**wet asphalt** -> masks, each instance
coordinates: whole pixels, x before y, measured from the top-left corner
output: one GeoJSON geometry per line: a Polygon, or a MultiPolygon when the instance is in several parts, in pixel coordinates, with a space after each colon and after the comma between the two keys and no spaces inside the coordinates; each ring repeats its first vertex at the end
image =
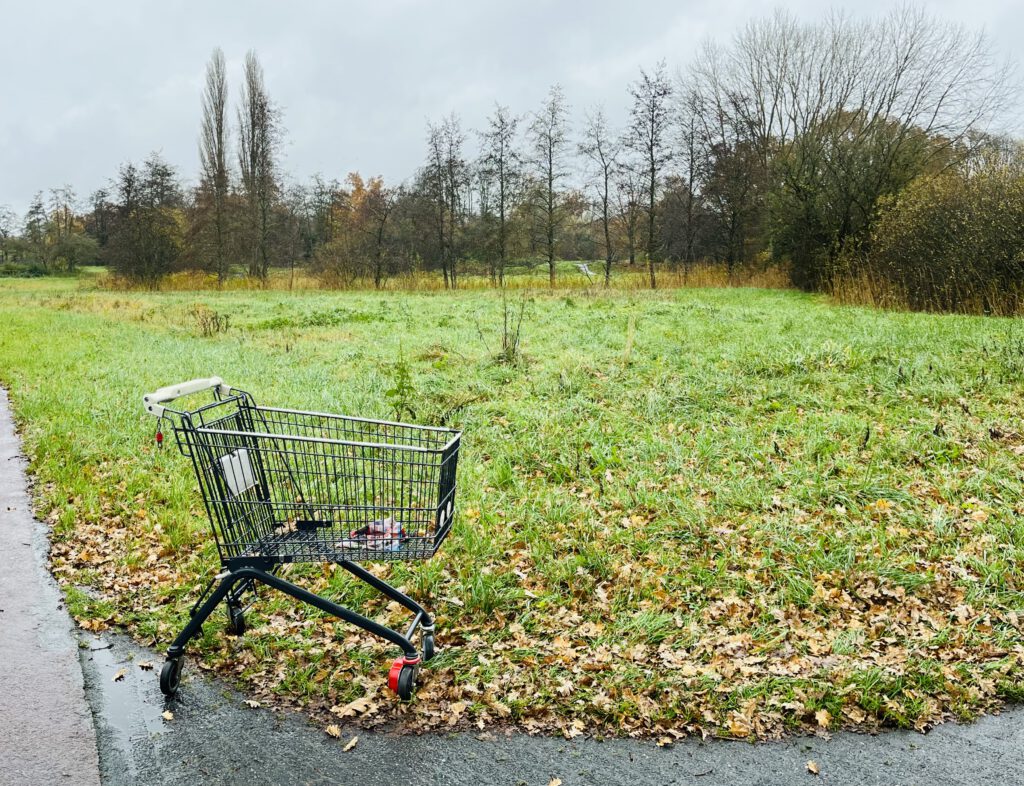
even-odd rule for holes
{"type": "Polygon", "coordinates": [[[81,656],[87,696],[95,712],[102,782],[111,786],[125,784],[358,784],[362,786],[495,784],[545,786],[559,778],[564,786],[610,784],[632,786],[679,784],[722,785],[855,784],[859,785],[1024,784],[1024,710],[1018,708],[964,727],[946,723],[926,735],[896,730],[875,736],[841,733],[828,738],[805,737],[760,744],[733,741],[688,739],[667,748],[636,740],[559,739],[493,732],[485,740],[472,733],[408,735],[345,729],[340,739],[331,738],[300,715],[246,707],[241,695],[187,666],[178,698],[166,703],[158,688],[155,671],[142,670],[137,663],[160,660],[122,636],[95,637],[83,634],[81,656]],[[360,739],[351,751],[343,750],[354,734],[360,739]],[[817,763],[819,776],[807,771],[808,760],[817,763]],[[123,668],[127,674],[121,681],[112,679],[123,668]],[[174,713],[170,721],[161,716],[165,709],[174,713]]]}
{"type": "Polygon", "coordinates": [[[48,545],[44,528],[33,519],[25,464],[18,439],[8,413],[6,392],[0,387],[0,784],[13,786],[62,783],[86,786],[99,785],[95,735],[91,715],[83,691],[83,678],[73,635],[73,622],[63,607],[60,591],[44,567],[48,545]]]}
{"type": "Polygon", "coordinates": [[[83,784],[166,786],[205,784],[349,784],[355,786],[507,784],[511,786],[587,785],[644,786],[676,784],[785,786],[804,783],[898,786],[1024,784],[1024,708],[1014,708],[964,727],[946,723],[926,735],[898,730],[874,736],[840,732],[830,738],[802,737],[767,743],[688,739],[662,749],[647,741],[543,738],[503,732],[412,735],[344,729],[340,739],[331,738],[300,714],[248,707],[241,695],[187,663],[179,695],[168,703],[159,691],[157,674],[163,657],[118,634],[96,635],[75,629],[61,605],[60,593],[45,567],[46,529],[29,515],[25,477],[4,394],[0,388],[0,631],[0,786],[83,784]],[[355,734],[359,742],[347,752],[344,748],[355,734]],[[807,762],[813,761],[820,774],[808,772],[807,762]]]}

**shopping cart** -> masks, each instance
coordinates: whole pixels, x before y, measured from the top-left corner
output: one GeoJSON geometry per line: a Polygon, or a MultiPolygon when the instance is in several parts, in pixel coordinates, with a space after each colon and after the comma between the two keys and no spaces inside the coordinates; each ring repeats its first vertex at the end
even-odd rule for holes
{"type": "MultiPolygon", "coordinates": [[[[245,600],[260,582],[393,643],[403,651],[390,668],[388,686],[404,700],[412,696],[421,663],[435,657],[434,622],[424,607],[357,564],[361,561],[426,559],[433,555],[452,529],[456,483],[456,469],[461,433],[455,430],[256,405],[251,395],[213,376],[163,388],[143,397],[144,409],[162,422],[169,417],[180,451],[192,461],[223,566],[194,605],[190,620],[169,648],[160,676],[161,692],[172,697],[178,690],[186,645],[222,600],[227,605],[229,633],[245,633],[245,600]],[[404,635],[277,576],[280,565],[294,562],[334,563],[412,612],[412,621],[404,635]],[[211,390],[214,401],[191,411],[164,406],[177,398],[211,390]],[[418,629],[421,633],[422,655],[411,641],[418,629]]],[[[162,426],[157,425],[157,442],[163,441],[162,426]]]]}

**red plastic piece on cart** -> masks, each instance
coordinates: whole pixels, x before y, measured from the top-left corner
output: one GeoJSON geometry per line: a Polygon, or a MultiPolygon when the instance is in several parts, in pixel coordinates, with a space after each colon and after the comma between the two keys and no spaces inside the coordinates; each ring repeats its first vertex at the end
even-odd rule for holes
{"type": "Polygon", "coordinates": [[[157,430],[156,435],[156,441],[158,445],[162,443],[164,437],[162,431],[157,430]]]}
{"type": "Polygon", "coordinates": [[[420,657],[410,658],[402,656],[395,659],[389,672],[388,679],[388,686],[393,692],[398,693],[398,684],[399,676],[403,667],[407,665],[417,665],[420,661],[420,657]]]}

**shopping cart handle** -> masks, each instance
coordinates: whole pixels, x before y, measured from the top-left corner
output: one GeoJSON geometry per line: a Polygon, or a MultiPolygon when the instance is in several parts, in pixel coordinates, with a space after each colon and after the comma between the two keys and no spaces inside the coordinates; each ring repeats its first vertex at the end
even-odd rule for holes
{"type": "Polygon", "coordinates": [[[225,384],[220,377],[211,377],[192,380],[161,388],[143,397],[143,406],[146,411],[156,417],[162,417],[165,409],[162,405],[177,398],[207,390],[216,389],[220,395],[230,395],[231,386],[225,384]]]}

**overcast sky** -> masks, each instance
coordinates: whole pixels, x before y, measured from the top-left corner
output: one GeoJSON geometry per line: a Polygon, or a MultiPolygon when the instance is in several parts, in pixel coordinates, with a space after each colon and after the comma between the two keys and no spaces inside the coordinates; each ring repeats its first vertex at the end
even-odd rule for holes
{"type": "MultiPolygon", "coordinates": [[[[663,57],[672,71],[686,63],[703,38],[726,39],[747,20],[770,12],[774,5],[753,0],[587,0],[583,2],[516,0],[501,4],[477,0],[377,0],[373,2],[192,2],[124,0],[82,3],[0,0],[0,201],[23,213],[34,192],[70,183],[81,197],[107,182],[121,163],[159,150],[189,180],[195,180],[201,92],[206,62],[215,45],[225,50],[234,102],[246,50],[254,47],[263,63],[270,95],[282,107],[287,137],[283,166],[292,177],[303,180],[316,173],[339,178],[354,170],[396,181],[407,179],[423,159],[426,122],[455,110],[468,128],[480,128],[497,100],[522,114],[538,106],[551,83],[561,83],[577,117],[582,109],[601,101],[615,120],[625,115],[627,83],[663,57]]],[[[934,0],[926,5],[936,16],[986,30],[1002,57],[1017,58],[1024,40],[1024,4],[1019,0],[934,0]]],[[[801,18],[816,19],[830,6],[815,0],[779,2],[801,18]]],[[[893,5],[879,0],[834,3],[857,14],[882,14],[893,5]]],[[[1014,110],[1014,129],[1020,131],[1021,112],[1014,110]]]]}

